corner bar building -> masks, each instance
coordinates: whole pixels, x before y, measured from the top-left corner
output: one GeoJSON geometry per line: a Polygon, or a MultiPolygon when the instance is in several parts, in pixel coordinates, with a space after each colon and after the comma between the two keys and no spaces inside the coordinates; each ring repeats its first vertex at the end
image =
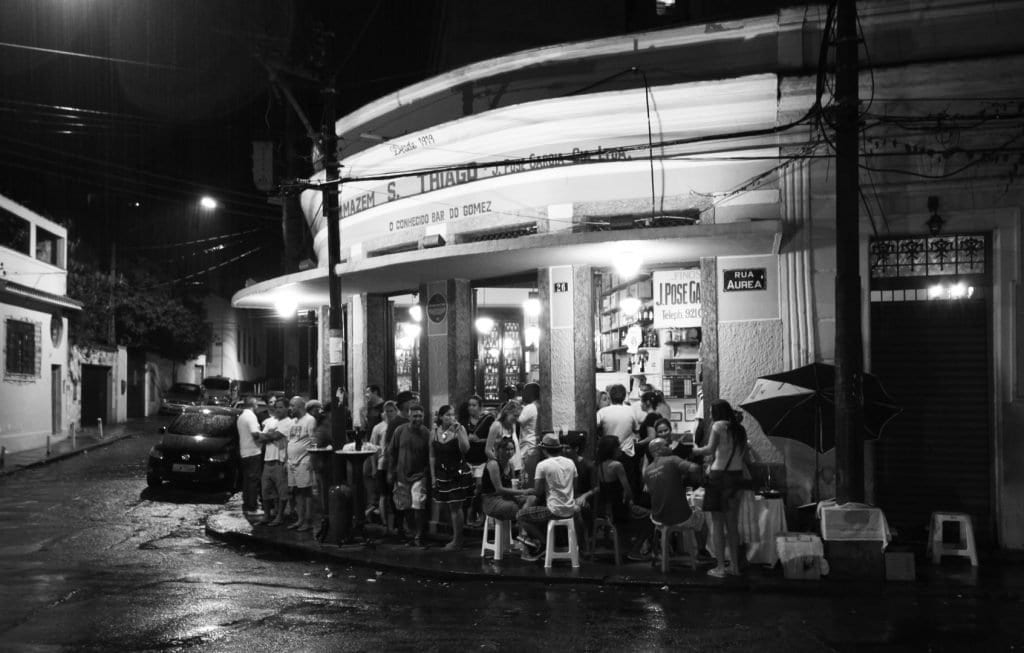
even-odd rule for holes
{"type": "MultiPolygon", "coordinates": [[[[462,67],[379,99],[336,122],[342,168],[340,269],[346,328],[344,356],[353,408],[358,413],[366,384],[420,391],[428,411],[478,393],[495,405],[502,387],[537,380],[542,390],[539,428],[594,430],[597,391],[620,381],[636,396],[641,375],[668,396],[676,431],[692,429],[698,412],[697,391],[739,405],[760,376],[834,358],[835,184],[830,114],[832,77],[818,74],[826,7],[811,6],[731,23],[697,25],[530,50],[462,67]]],[[[876,374],[903,410],[865,450],[868,500],[882,506],[893,527],[922,539],[932,509],[971,512],[980,543],[1007,548],[1024,548],[1024,409],[1019,344],[1020,207],[1019,144],[1024,137],[1024,55],[1013,26],[1024,23],[1024,2],[860,2],[862,131],[861,267],[865,369],[876,374]]],[[[327,396],[327,231],[320,190],[301,197],[320,266],[246,287],[233,297],[236,308],[267,308],[285,300],[320,312],[321,395],[327,396]]],[[[757,454],[780,469],[776,484],[792,507],[834,491],[834,450],[816,457],[812,448],[787,438],[765,436],[750,418],[745,423],[757,454]]]]}

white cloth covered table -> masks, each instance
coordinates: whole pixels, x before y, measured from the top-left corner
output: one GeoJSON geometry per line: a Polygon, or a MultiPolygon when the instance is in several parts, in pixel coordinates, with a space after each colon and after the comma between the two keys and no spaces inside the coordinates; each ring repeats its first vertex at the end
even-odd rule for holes
{"type": "MultiPolygon", "coordinates": [[[[740,501],[738,518],[740,543],[746,545],[746,556],[748,563],[773,566],[779,559],[776,543],[776,534],[785,533],[788,529],[783,499],[767,499],[749,491],[742,491],[740,495],[740,501]]],[[[694,507],[703,507],[703,489],[698,489],[692,496],[691,503],[694,507]]],[[[714,536],[713,529],[709,529],[708,549],[714,551],[714,536]]]]}

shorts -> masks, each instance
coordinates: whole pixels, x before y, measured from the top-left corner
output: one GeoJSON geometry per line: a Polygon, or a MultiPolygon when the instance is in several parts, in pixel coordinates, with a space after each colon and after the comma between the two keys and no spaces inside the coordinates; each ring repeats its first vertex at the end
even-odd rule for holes
{"type": "Polygon", "coordinates": [[[279,462],[265,461],[261,481],[262,494],[264,502],[287,498],[287,475],[285,463],[279,462]]]}
{"type": "Polygon", "coordinates": [[[484,471],[486,467],[486,463],[482,463],[478,465],[471,465],[471,469],[473,474],[474,479],[478,480],[483,478],[484,471]]]}
{"type": "Polygon", "coordinates": [[[726,512],[731,501],[738,498],[745,482],[742,471],[730,471],[712,470],[708,475],[702,507],[704,512],[726,512]]]}
{"type": "Polygon", "coordinates": [[[569,519],[575,515],[560,516],[555,514],[545,506],[533,506],[523,508],[518,511],[516,516],[518,520],[522,522],[539,523],[545,524],[549,521],[555,519],[569,519]]]}
{"type": "Polygon", "coordinates": [[[423,478],[410,484],[400,481],[395,482],[393,497],[394,504],[397,510],[403,510],[412,509],[416,510],[425,508],[428,498],[426,488],[426,482],[423,478]]]}
{"type": "Polygon", "coordinates": [[[391,488],[387,481],[387,474],[386,470],[377,470],[375,477],[378,496],[385,498],[391,498],[391,488]]]}
{"type": "Polygon", "coordinates": [[[289,462],[287,465],[287,472],[288,486],[298,488],[308,488],[312,487],[312,472],[309,458],[301,459],[296,463],[289,462]]]}
{"type": "Polygon", "coordinates": [[[483,496],[483,511],[485,515],[492,517],[498,520],[511,520],[515,518],[520,509],[519,504],[511,499],[494,494],[483,496]]]}

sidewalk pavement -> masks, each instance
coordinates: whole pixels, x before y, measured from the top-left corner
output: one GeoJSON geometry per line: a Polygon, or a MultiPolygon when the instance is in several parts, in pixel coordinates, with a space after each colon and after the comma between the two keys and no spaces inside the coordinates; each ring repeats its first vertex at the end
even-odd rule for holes
{"type": "Polygon", "coordinates": [[[70,437],[52,443],[48,453],[46,446],[12,453],[8,452],[4,455],[3,464],[0,468],[0,476],[6,475],[71,457],[93,449],[106,446],[134,434],[150,432],[156,433],[160,425],[167,422],[167,418],[152,416],[148,418],[133,418],[121,423],[104,425],[102,438],[97,427],[84,428],[77,432],[74,442],[70,437]]]}
{"type": "Polygon", "coordinates": [[[272,528],[256,524],[259,515],[244,515],[237,495],[224,510],[207,518],[206,531],[213,538],[238,546],[260,546],[273,549],[296,559],[364,566],[383,572],[399,573],[451,581],[583,583],[698,592],[723,592],[793,593],[823,596],[879,595],[966,596],[1019,600],[1024,596],[1024,567],[1019,561],[983,560],[979,568],[972,568],[966,560],[946,560],[939,566],[929,565],[919,554],[916,581],[893,582],[862,580],[841,580],[824,577],[818,581],[786,580],[780,566],[772,568],[757,565],[748,567],[741,578],[714,579],[706,574],[711,565],[701,565],[694,571],[680,561],[673,561],[668,574],[664,574],[649,562],[628,562],[616,567],[611,551],[599,548],[592,560],[581,554],[580,568],[573,570],[567,561],[557,561],[552,569],[545,569],[542,561],[526,562],[515,552],[507,553],[501,562],[494,561],[489,552],[486,558],[480,558],[480,534],[467,534],[465,549],[458,552],[441,551],[444,541],[433,541],[427,549],[409,547],[384,534],[380,526],[370,526],[372,542],[346,545],[320,544],[308,533],[300,533],[281,527],[272,528]]]}

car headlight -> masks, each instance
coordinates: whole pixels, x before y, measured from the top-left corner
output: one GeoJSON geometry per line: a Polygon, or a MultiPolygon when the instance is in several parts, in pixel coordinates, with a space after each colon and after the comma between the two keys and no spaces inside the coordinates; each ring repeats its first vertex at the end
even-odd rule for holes
{"type": "Polygon", "coordinates": [[[163,460],[163,452],[154,446],[149,452],[149,457],[158,460],[163,460]]]}
{"type": "Polygon", "coordinates": [[[230,452],[223,452],[210,456],[210,461],[215,463],[226,462],[230,460],[230,452]]]}
{"type": "Polygon", "coordinates": [[[167,405],[169,402],[167,398],[164,398],[161,400],[163,405],[167,405]]]}

